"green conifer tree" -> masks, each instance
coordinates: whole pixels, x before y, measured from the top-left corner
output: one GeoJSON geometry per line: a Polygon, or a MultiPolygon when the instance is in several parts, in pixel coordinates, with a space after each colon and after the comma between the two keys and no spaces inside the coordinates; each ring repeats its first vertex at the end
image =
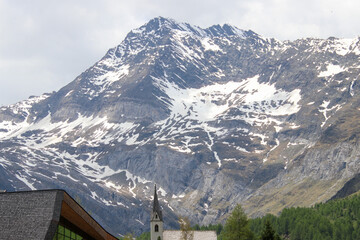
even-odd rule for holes
{"type": "Polygon", "coordinates": [[[272,226],[269,220],[268,219],[265,223],[265,225],[261,235],[260,240],[279,240],[280,238],[279,236],[272,227],[272,226]]]}
{"type": "Polygon", "coordinates": [[[250,230],[247,217],[242,208],[240,204],[238,204],[234,209],[230,216],[227,220],[222,233],[221,239],[226,240],[250,240],[254,239],[254,235],[250,230]]]}

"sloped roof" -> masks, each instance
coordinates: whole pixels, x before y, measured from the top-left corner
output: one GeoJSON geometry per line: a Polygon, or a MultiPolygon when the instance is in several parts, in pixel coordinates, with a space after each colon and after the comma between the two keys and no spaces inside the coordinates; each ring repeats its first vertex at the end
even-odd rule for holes
{"type": "Polygon", "coordinates": [[[98,240],[115,240],[116,238],[107,232],[69,195],[64,190],[42,190],[38,191],[10,192],[0,193],[0,239],[22,240],[23,239],[35,240],[46,239],[52,240],[57,228],[58,224],[61,220],[67,221],[92,238],[98,240]]]}
{"type": "Polygon", "coordinates": [[[27,191],[25,192],[10,192],[0,193],[0,239],[35,239],[50,239],[54,236],[60,216],[61,209],[61,205],[63,198],[63,194],[59,191],[27,191]]]}

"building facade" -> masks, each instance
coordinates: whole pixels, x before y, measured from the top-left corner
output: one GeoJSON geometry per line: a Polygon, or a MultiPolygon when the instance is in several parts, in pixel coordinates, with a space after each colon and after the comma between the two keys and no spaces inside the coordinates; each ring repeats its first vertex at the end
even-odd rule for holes
{"type": "Polygon", "coordinates": [[[151,240],[163,240],[163,222],[162,213],[158,200],[156,186],[155,184],[154,196],[153,209],[151,214],[150,225],[150,230],[151,240]]]}
{"type": "MultiPolygon", "coordinates": [[[[216,232],[214,231],[193,231],[193,240],[216,240],[217,238],[216,232]]],[[[181,240],[182,236],[182,235],[181,231],[177,230],[166,230],[163,232],[163,236],[165,240],[181,240]]]]}
{"type": "MultiPolygon", "coordinates": [[[[151,240],[182,240],[182,231],[178,230],[164,230],[163,227],[163,218],[162,213],[158,199],[157,193],[156,186],[155,187],[153,205],[150,222],[150,230],[151,240]]],[[[215,231],[192,231],[192,239],[187,239],[190,240],[217,240],[217,236],[215,231]]]]}

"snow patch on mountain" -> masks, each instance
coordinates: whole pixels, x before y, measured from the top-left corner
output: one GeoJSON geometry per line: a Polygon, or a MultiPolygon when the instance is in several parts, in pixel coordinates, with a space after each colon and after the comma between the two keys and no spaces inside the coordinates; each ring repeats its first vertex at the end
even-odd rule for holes
{"type": "Polygon", "coordinates": [[[335,50],[338,55],[345,56],[351,49],[351,45],[353,44],[354,40],[355,39],[336,39],[335,42],[335,50]]]}
{"type": "Polygon", "coordinates": [[[326,70],[319,73],[318,77],[327,77],[335,75],[339,73],[348,70],[338,65],[336,65],[329,63],[326,68],[326,70]]]}
{"type": "Polygon", "coordinates": [[[128,65],[123,65],[119,67],[114,71],[108,71],[92,80],[91,82],[95,85],[97,85],[112,84],[112,83],[117,81],[121,78],[127,75],[128,75],[130,66],[128,65]]]}
{"type": "Polygon", "coordinates": [[[0,108],[0,111],[4,111],[9,110],[14,114],[17,115],[21,115],[23,121],[13,121],[5,120],[0,122],[0,139],[14,132],[21,131],[21,129],[28,127],[30,123],[30,122],[35,119],[29,119],[30,111],[34,104],[36,104],[46,99],[51,95],[49,94],[44,94],[40,96],[32,96],[28,99],[15,104],[0,108]]]}
{"type": "Polygon", "coordinates": [[[331,114],[328,113],[330,113],[334,110],[335,112],[339,110],[342,106],[341,104],[338,104],[330,108],[328,108],[330,101],[326,101],[324,100],[322,104],[321,104],[319,108],[319,112],[323,113],[325,120],[322,122],[321,127],[325,127],[324,126],[329,118],[330,118],[331,114]]]}
{"type": "Polygon", "coordinates": [[[84,143],[94,147],[103,144],[109,144],[110,141],[116,140],[120,142],[126,140],[129,144],[132,140],[136,140],[136,137],[131,134],[138,125],[131,122],[117,123],[110,123],[106,117],[92,116],[83,116],[79,113],[77,119],[70,121],[53,122],[50,113],[46,117],[37,122],[31,124],[24,121],[24,122],[18,124],[6,121],[1,122],[0,128],[7,130],[0,132],[1,139],[22,138],[32,147],[43,148],[63,141],[71,136],[76,138],[70,143],[74,148],[84,143]],[[32,137],[32,132],[42,136],[40,138],[36,137],[32,137]]]}
{"type": "Polygon", "coordinates": [[[209,38],[205,38],[201,40],[202,46],[204,47],[205,51],[221,51],[221,48],[217,45],[209,38]]]}
{"type": "Polygon", "coordinates": [[[19,171],[15,176],[15,177],[25,184],[27,186],[32,190],[36,190],[36,189],[33,185],[33,184],[29,182],[27,178],[23,176],[19,171]]]}
{"type": "Polygon", "coordinates": [[[353,98],[354,95],[354,89],[353,89],[355,81],[353,81],[350,86],[349,93],[353,98]]]}
{"type": "Polygon", "coordinates": [[[229,104],[226,102],[223,104],[217,102],[221,100],[241,86],[241,82],[229,82],[225,84],[216,84],[203,87],[198,89],[194,88],[189,88],[183,89],[174,83],[163,79],[152,77],[156,85],[169,97],[171,101],[170,103],[162,97],[157,97],[166,104],[167,104],[173,117],[180,116],[190,119],[196,120],[200,122],[215,120],[218,115],[229,109],[229,104]]]}
{"type": "Polygon", "coordinates": [[[259,76],[255,76],[255,77],[247,79],[242,89],[243,93],[243,97],[237,95],[237,99],[245,99],[242,101],[250,107],[251,111],[260,112],[275,116],[285,115],[292,114],[298,112],[300,108],[299,101],[301,100],[300,89],[296,89],[290,92],[287,92],[283,90],[276,88],[274,84],[264,83],[259,83],[258,80],[259,76]]]}
{"type": "Polygon", "coordinates": [[[308,39],[309,43],[309,48],[305,51],[308,52],[333,52],[341,56],[344,56],[350,53],[358,54],[359,53],[359,49],[357,46],[358,39],[344,39],[330,38],[325,40],[321,39],[308,39]]]}
{"type": "Polygon", "coordinates": [[[120,80],[129,74],[129,70],[130,66],[131,65],[125,64],[118,66],[117,65],[117,58],[112,58],[114,59],[107,59],[102,61],[98,64],[99,65],[94,67],[95,76],[89,79],[90,84],[91,84],[97,87],[95,91],[92,87],[88,88],[83,88],[84,93],[88,95],[90,99],[94,99],[93,98],[98,96],[103,92],[107,90],[112,84],[120,80]],[[103,68],[98,67],[104,65],[105,61],[108,66],[108,67],[104,68],[103,68]],[[111,70],[107,69],[110,65],[111,70]]]}
{"type": "MultiPolygon", "coordinates": [[[[219,127],[215,127],[210,123],[215,121],[219,122],[221,119],[234,120],[243,120],[253,126],[258,126],[275,124],[274,126],[277,131],[281,130],[284,123],[279,117],[295,113],[300,109],[299,103],[301,99],[300,89],[295,89],[289,92],[276,88],[274,84],[264,83],[259,83],[259,75],[237,82],[230,81],[224,84],[217,83],[198,88],[189,88],[183,89],[173,82],[169,81],[165,78],[160,78],[152,77],[154,84],[165,94],[156,97],[165,104],[170,111],[168,118],[155,124],[160,127],[158,133],[154,135],[154,139],[158,139],[167,142],[166,146],[176,151],[191,154],[193,145],[189,144],[192,140],[191,136],[183,137],[188,133],[201,130],[207,135],[207,140],[202,142],[208,149],[213,152],[214,159],[216,160],[219,168],[222,166],[222,159],[214,148],[216,139],[227,134],[230,130],[219,127]],[[233,109],[237,109],[245,114],[234,115],[229,113],[233,109]],[[178,136],[181,136],[182,141],[180,143],[178,136]],[[178,141],[170,141],[176,137],[178,141]]],[[[262,145],[266,146],[268,137],[266,135],[253,133],[246,130],[247,134],[258,137],[260,137],[262,145]]],[[[248,152],[243,146],[233,146],[239,151],[248,152]]],[[[277,138],[275,140],[277,144],[271,148],[273,150],[279,145],[277,138]]],[[[291,123],[285,123],[291,127],[291,123]]],[[[158,142],[158,146],[163,145],[158,142]]]]}
{"type": "Polygon", "coordinates": [[[15,104],[7,106],[8,107],[1,107],[0,110],[4,110],[9,109],[15,114],[18,114],[24,112],[28,114],[29,113],[28,111],[33,105],[42,101],[50,96],[50,94],[45,93],[45,94],[38,96],[32,96],[27,99],[28,100],[21,101],[15,104]]]}
{"type": "Polygon", "coordinates": [[[185,43],[188,37],[193,35],[192,33],[179,30],[173,30],[172,38],[173,40],[173,46],[175,50],[175,52],[179,54],[179,56],[185,59],[192,61],[194,61],[194,59],[200,59],[203,57],[198,54],[198,51],[196,51],[185,43]]]}

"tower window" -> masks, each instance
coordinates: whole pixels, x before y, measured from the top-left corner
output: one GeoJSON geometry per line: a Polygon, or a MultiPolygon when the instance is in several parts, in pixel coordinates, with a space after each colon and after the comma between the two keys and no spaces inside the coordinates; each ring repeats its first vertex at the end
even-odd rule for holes
{"type": "Polygon", "coordinates": [[[157,240],[161,240],[161,238],[162,237],[158,236],[157,240]]]}
{"type": "Polygon", "coordinates": [[[155,216],[156,220],[158,217],[157,213],[155,216]]]}
{"type": "Polygon", "coordinates": [[[155,232],[159,232],[159,226],[157,225],[155,225],[155,232]]]}

